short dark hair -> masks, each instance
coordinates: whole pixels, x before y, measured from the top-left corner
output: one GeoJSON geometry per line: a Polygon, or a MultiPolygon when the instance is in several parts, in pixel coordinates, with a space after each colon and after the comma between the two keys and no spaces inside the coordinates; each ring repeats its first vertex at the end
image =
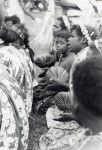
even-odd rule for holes
{"type": "Polygon", "coordinates": [[[83,34],[79,25],[73,25],[71,29],[71,33],[72,32],[75,30],[77,35],[81,37],[83,36],[83,34]]]}
{"type": "MultiPolygon", "coordinates": [[[[92,40],[96,40],[98,37],[98,35],[96,31],[93,27],[87,26],[86,27],[86,28],[92,40]]],[[[75,30],[77,35],[81,37],[84,36],[79,25],[73,25],[71,29],[71,32],[75,30]]]]}
{"type": "Polygon", "coordinates": [[[19,36],[12,31],[5,27],[3,27],[0,31],[0,38],[5,42],[3,43],[8,44],[13,42],[17,40],[19,36]]]}
{"type": "Polygon", "coordinates": [[[102,116],[102,56],[96,55],[98,56],[95,56],[88,58],[80,63],[76,66],[72,76],[73,83],[73,87],[74,93],[77,99],[78,103],[82,104],[87,110],[91,111],[94,115],[99,116],[99,115],[102,116]]]}
{"type": "MultiPolygon", "coordinates": [[[[24,42],[26,34],[27,33],[22,33],[24,34],[24,39],[21,38],[17,32],[12,29],[12,26],[11,28],[7,26],[2,26],[1,30],[0,31],[0,37],[4,42],[6,44],[12,43],[18,40],[19,40],[20,44],[22,45],[26,44],[24,42]]],[[[20,24],[18,27],[19,30],[23,30],[21,31],[23,32],[24,25],[20,24]]]]}
{"type": "Polygon", "coordinates": [[[70,32],[67,30],[63,30],[61,31],[60,31],[56,33],[54,33],[54,36],[61,37],[63,38],[67,41],[70,36],[70,32]]]}

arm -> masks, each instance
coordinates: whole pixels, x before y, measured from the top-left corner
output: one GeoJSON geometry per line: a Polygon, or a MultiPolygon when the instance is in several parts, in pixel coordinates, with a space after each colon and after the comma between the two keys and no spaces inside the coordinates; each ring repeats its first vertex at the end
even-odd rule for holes
{"type": "Polygon", "coordinates": [[[64,91],[68,91],[69,89],[69,84],[68,83],[64,83],[60,81],[56,80],[52,79],[54,80],[50,80],[52,81],[48,84],[47,89],[51,90],[55,90],[62,91],[63,90],[64,91]]]}
{"type": "Polygon", "coordinates": [[[56,85],[57,85],[65,89],[65,90],[69,90],[69,86],[68,83],[64,83],[59,81],[56,82],[55,80],[56,85]]]}

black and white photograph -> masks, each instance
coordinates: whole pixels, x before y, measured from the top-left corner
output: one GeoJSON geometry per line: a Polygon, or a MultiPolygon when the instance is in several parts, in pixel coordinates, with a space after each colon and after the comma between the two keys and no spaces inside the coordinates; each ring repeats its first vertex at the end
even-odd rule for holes
{"type": "Polygon", "coordinates": [[[0,0],[0,150],[102,150],[102,0],[0,0]]]}

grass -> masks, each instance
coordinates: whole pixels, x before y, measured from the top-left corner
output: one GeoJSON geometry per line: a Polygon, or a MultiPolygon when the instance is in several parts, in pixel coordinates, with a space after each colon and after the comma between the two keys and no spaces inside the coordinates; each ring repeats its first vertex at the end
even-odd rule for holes
{"type": "Polygon", "coordinates": [[[28,143],[28,149],[26,150],[39,150],[39,139],[41,136],[43,134],[47,132],[47,128],[45,116],[43,116],[35,115],[31,113],[31,115],[29,119],[30,129],[28,143]]]}
{"type": "MultiPolygon", "coordinates": [[[[47,131],[46,119],[45,116],[40,116],[34,115],[32,112],[29,119],[29,127],[30,129],[28,143],[28,149],[26,150],[39,150],[39,138],[40,138],[42,134],[46,133],[47,131]]],[[[41,28],[41,26],[43,23],[45,12],[38,13],[34,12],[34,17],[37,17],[41,19],[42,21],[42,23],[40,24],[35,21],[31,20],[27,15],[26,18],[26,26],[29,30],[30,38],[30,44],[32,45],[29,45],[33,48],[36,55],[41,55],[39,54],[43,53],[43,51],[37,50],[35,47],[34,40],[36,35],[40,32],[41,28]]],[[[36,77],[41,71],[41,69],[39,68],[35,65],[34,67],[36,68],[36,77]]]]}

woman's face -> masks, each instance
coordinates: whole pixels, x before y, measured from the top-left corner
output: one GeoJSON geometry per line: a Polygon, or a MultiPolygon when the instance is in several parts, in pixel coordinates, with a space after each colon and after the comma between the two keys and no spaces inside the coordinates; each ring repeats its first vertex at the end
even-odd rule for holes
{"type": "Polygon", "coordinates": [[[68,43],[70,51],[76,53],[81,49],[81,40],[77,34],[75,30],[73,32],[72,30],[71,36],[68,41],[70,41],[68,43]]]}
{"type": "Polygon", "coordinates": [[[67,43],[66,39],[65,39],[61,37],[57,37],[56,42],[56,50],[61,53],[62,53],[62,54],[66,52],[68,48],[67,47],[67,43]]]}

